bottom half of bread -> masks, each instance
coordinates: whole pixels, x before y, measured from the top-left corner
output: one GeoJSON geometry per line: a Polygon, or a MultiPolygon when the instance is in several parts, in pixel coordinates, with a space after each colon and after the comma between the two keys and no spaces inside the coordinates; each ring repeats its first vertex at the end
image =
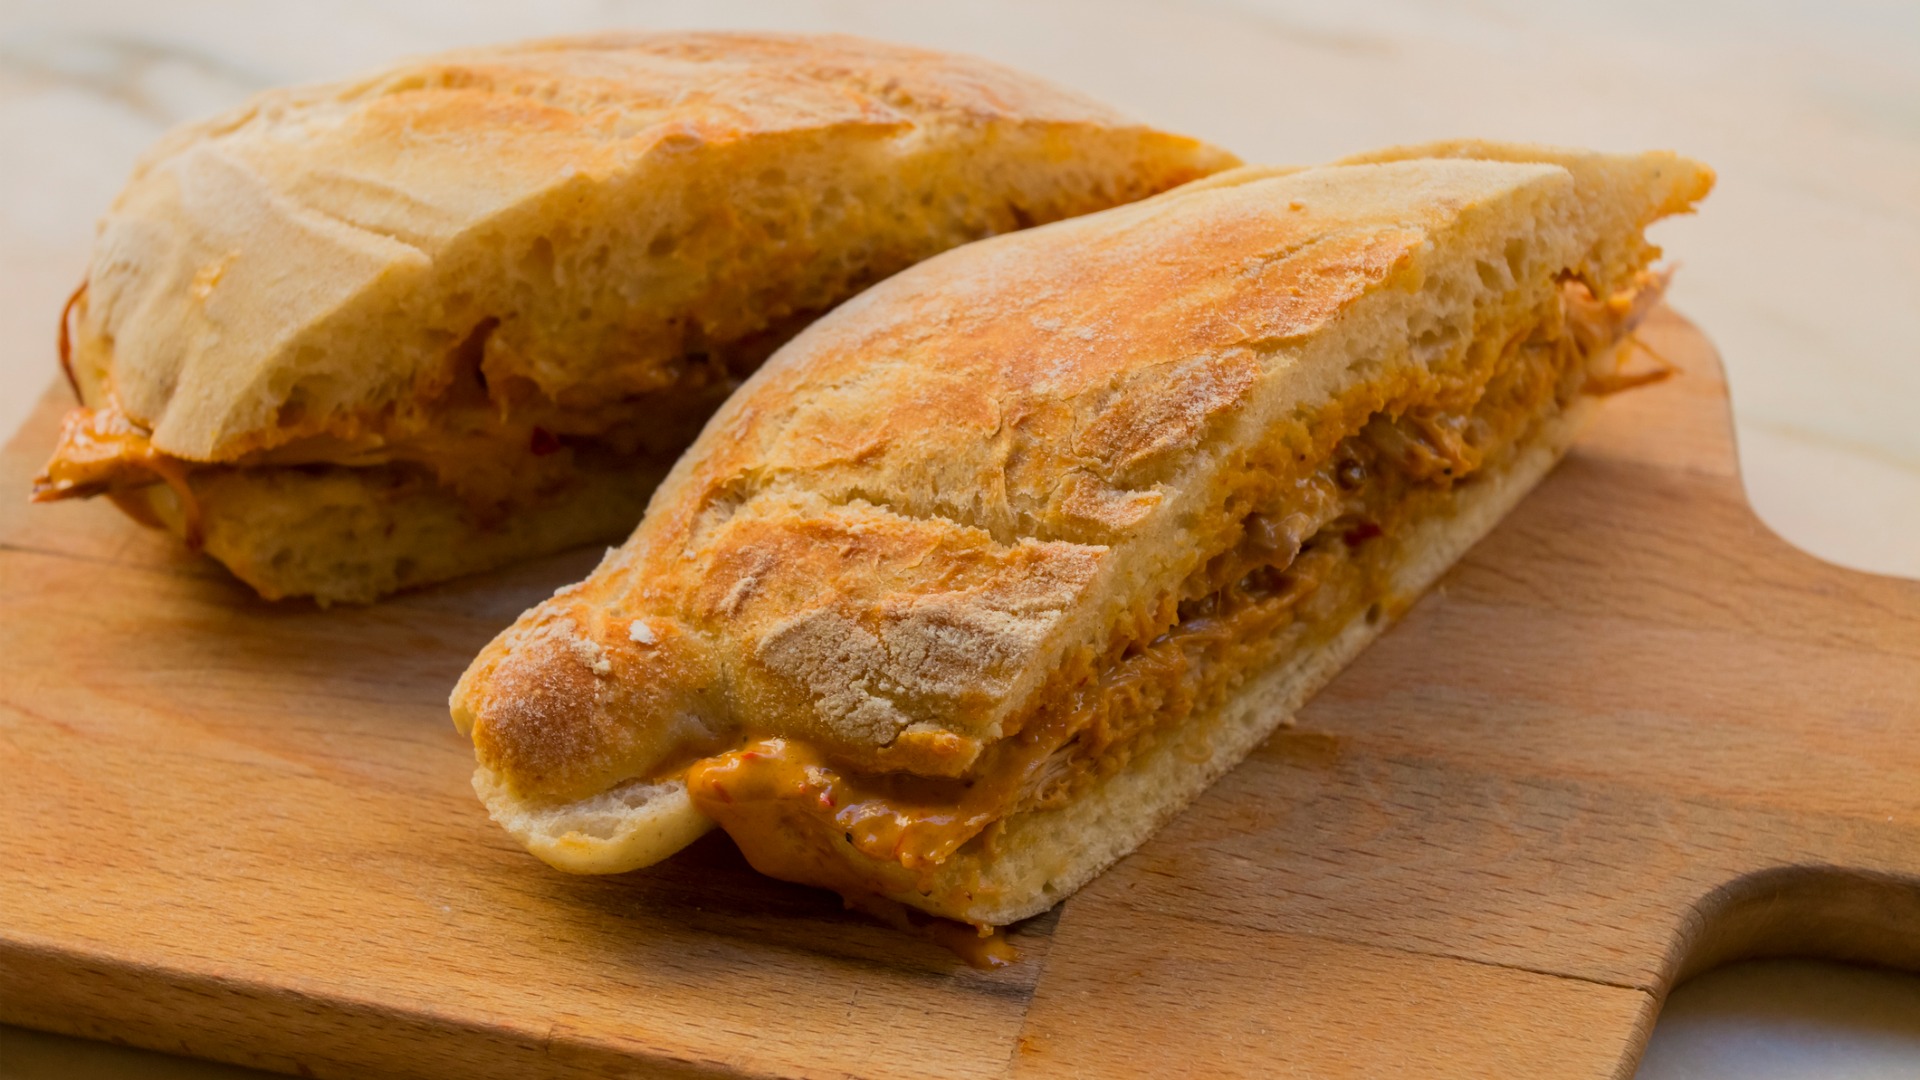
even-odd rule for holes
{"type": "Polygon", "coordinates": [[[510,500],[478,506],[422,474],[398,466],[212,468],[194,472],[183,482],[188,494],[162,483],[115,494],[115,499],[132,515],[191,539],[267,600],[309,596],[321,603],[365,603],[394,591],[431,584],[584,544],[617,542],[631,531],[672,461],[624,458],[582,461],[554,483],[518,493],[510,500]]]}

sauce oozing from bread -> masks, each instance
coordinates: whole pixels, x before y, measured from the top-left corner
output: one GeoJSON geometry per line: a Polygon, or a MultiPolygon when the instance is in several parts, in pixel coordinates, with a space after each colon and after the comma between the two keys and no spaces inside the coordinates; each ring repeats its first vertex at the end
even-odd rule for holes
{"type": "Polygon", "coordinates": [[[480,373],[477,342],[484,339],[485,330],[450,354],[447,386],[406,425],[366,418],[343,418],[319,433],[217,463],[192,462],[169,455],[152,445],[148,429],[130,416],[110,390],[104,390],[96,405],[70,411],[53,455],[33,487],[34,502],[126,492],[165,481],[192,514],[191,478],[216,470],[275,468],[379,469],[407,480],[435,485],[458,495],[478,518],[505,513],[564,483],[576,457],[639,461],[670,461],[696,434],[708,414],[782,342],[818,312],[809,313],[750,339],[686,356],[658,368],[655,385],[622,398],[588,404],[555,401],[542,395],[526,380],[487,381],[480,373]]]}

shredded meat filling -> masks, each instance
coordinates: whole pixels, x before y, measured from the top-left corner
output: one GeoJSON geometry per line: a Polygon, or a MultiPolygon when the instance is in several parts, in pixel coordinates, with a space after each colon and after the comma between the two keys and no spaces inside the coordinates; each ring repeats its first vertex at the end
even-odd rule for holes
{"type": "Polygon", "coordinates": [[[1277,462],[1249,460],[1246,475],[1262,478],[1238,520],[1237,537],[1174,590],[1123,619],[1103,649],[1089,647],[1068,658],[1015,728],[987,750],[966,779],[937,779],[904,774],[865,775],[838,767],[816,748],[791,738],[754,737],[741,749],[696,763],[686,774],[695,805],[726,827],[757,867],[776,876],[828,886],[850,895],[876,889],[882,863],[926,871],[971,844],[992,845],[1013,814],[1062,806],[1165,739],[1190,740],[1196,761],[1209,756],[1205,733],[1184,722],[1222,704],[1249,675],[1334,636],[1356,619],[1384,617],[1402,535],[1413,522],[1448,512],[1451,489],[1499,466],[1529,444],[1535,431],[1581,395],[1620,389],[1617,373],[1594,371],[1594,359],[1627,334],[1658,298],[1665,281],[1650,277],[1634,292],[1597,302],[1578,281],[1565,282],[1558,298],[1499,344],[1477,375],[1395,388],[1359,387],[1327,412],[1357,417],[1308,470],[1292,474],[1277,462]],[[870,875],[829,849],[848,846],[875,862],[870,875]]]}
{"type": "MultiPolygon", "coordinates": [[[[436,485],[461,496],[482,520],[564,480],[572,455],[639,460],[669,460],[691,441],[708,415],[746,375],[819,312],[807,310],[736,342],[703,344],[650,372],[648,384],[615,401],[550,401],[525,377],[487,379],[480,360],[494,320],[485,321],[448,354],[446,368],[428,398],[407,416],[345,417],[315,428],[295,400],[283,405],[277,418],[279,429],[314,428],[309,434],[250,450],[229,461],[211,463],[182,460],[153,446],[148,428],[130,415],[109,389],[95,405],[69,411],[56,450],[32,489],[35,502],[123,493],[164,482],[180,496],[191,518],[197,515],[189,478],[209,470],[264,468],[387,468],[436,485]]],[[[66,315],[61,326],[61,362],[73,380],[66,315]]]]}

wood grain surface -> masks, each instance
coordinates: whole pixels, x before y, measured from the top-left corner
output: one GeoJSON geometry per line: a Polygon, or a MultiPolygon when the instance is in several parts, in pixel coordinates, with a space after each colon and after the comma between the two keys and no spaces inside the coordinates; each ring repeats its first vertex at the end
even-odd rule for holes
{"type": "Polygon", "coordinates": [[[567,878],[530,859],[487,820],[467,786],[471,754],[448,723],[443,699],[471,654],[524,607],[592,566],[591,551],[354,610],[268,604],[102,503],[28,508],[19,496],[49,443],[63,401],[51,393],[0,464],[0,581],[0,1020],[307,1075],[452,1077],[763,1076],[1613,1076],[1630,1074],[1663,995],[1681,975],[1739,955],[1809,953],[1920,968],[1920,583],[1864,576],[1802,556],[1761,527],[1741,499],[1718,360],[1695,329],[1664,312],[1642,335],[1685,376],[1614,401],[1564,465],[1395,628],[1266,745],[1141,850],[1064,905],[1015,931],[1024,962],[990,974],[842,911],[835,897],[758,878],[717,835],[653,870],[608,879],[567,878]]]}

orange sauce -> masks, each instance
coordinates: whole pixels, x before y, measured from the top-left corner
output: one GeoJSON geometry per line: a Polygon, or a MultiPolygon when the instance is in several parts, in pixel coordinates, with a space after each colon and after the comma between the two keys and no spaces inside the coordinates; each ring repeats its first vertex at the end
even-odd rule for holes
{"type": "MultiPolygon", "coordinates": [[[[186,520],[185,535],[188,544],[197,548],[202,541],[200,507],[186,479],[192,466],[153,448],[146,429],[130,419],[111,394],[101,407],[71,409],[64,418],[56,451],[40,476],[36,477],[30,498],[36,503],[105,493],[122,497],[133,489],[159,482],[167,484],[177,496],[186,520]]],[[[141,506],[135,516],[149,524],[154,524],[151,513],[141,506]]]]}

